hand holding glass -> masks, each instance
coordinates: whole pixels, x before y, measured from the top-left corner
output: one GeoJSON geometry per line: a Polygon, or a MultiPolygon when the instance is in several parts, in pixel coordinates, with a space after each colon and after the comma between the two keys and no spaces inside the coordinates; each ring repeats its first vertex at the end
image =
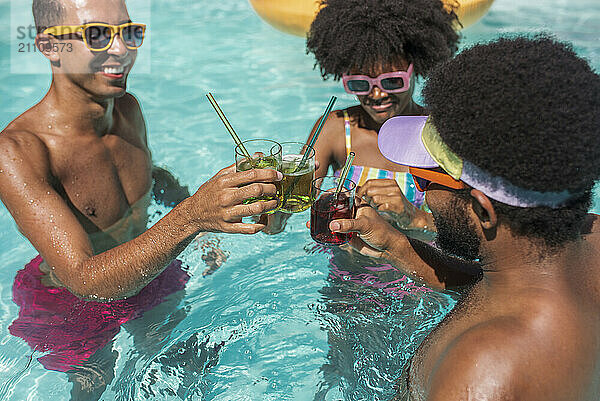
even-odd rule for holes
{"type": "Polygon", "coordinates": [[[312,187],[313,197],[314,201],[311,207],[311,237],[317,242],[324,245],[341,245],[349,242],[355,233],[337,233],[333,232],[328,228],[331,221],[339,219],[353,219],[355,216],[355,195],[356,185],[353,181],[346,179],[340,192],[336,195],[337,185],[340,178],[328,176],[313,180],[312,187]]]}
{"type": "MultiPolygon", "coordinates": [[[[254,169],[273,169],[282,172],[282,148],[280,144],[274,141],[263,139],[255,139],[242,142],[244,146],[252,157],[249,160],[239,145],[235,147],[236,171],[239,172],[254,169]]],[[[277,196],[275,197],[268,195],[257,197],[248,198],[242,203],[247,204],[259,201],[267,201],[275,199],[280,205],[282,195],[281,182],[277,182],[277,196]]]]}

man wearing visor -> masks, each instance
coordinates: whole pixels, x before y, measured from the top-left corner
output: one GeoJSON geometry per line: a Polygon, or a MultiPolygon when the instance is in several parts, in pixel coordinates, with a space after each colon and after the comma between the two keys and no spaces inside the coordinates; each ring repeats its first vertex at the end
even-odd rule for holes
{"type": "Polygon", "coordinates": [[[364,254],[387,258],[437,288],[461,287],[465,294],[453,312],[424,340],[399,383],[398,399],[438,401],[463,400],[599,400],[600,380],[597,362],[600,356],[600,260],[597,216],[589,213],[594,183],[600,176],[600,78],[569,46],[544,36],[532,38],[518,37],[472,47],[434,71],[423,92],[430,113],[429,117],[395,117],[384,124],[377,139],[383,155],[393,162],[408,166],[432,211],[438,233],[434,247],[410,240],[387,224],[370,206],[359,207],[356,220],[336,220],[329,225],[333,231],[359,233],[352,245],[364,254]]]}

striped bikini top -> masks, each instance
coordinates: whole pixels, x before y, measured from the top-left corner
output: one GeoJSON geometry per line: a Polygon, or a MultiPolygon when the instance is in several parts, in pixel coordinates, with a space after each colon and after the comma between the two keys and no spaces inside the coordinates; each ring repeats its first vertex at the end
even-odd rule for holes
{"type": "MultiPolygon", "coordinates": [[[[419,208],[423,207],[424,199],[424,192],[420,191],[416,188],[411,174],[404,172],[395,172],[367,166],[352,165],[348,174],[348,178],[360,186],[370,179],[393,179],[397,182],[399,187],[409,201],[419,208]]],[[[344,109],[345,140],[346,144],[346,154],[348,155],[351,151],[351,127],[349,115],[344,109]]],[[[339,170],[334,173],[335,176],[339,176],[341,171],[339,170]]]]}

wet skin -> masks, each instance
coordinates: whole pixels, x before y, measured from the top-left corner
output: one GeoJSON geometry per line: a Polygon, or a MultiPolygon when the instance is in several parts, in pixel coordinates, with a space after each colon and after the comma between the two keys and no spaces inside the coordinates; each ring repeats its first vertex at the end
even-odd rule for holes
{"type": "MultiPolygon", "coordinates": [[[[32,208],[18,211],[29,216],[19,228],[43,253],[44,248],[66,242],[78,242],[80,233],[89,235],[99,233],[118,222],[130,213],[130,206],[143,199],[150,189],[152,162],[147,143],[145,123],[137,100],[126,92],[127,77],[136,59],[136,51],[127,49],[118,36],[106,52],[92,53],[81,40],[67,40],[73,51],[47,54],[53,66],[53,81],[49,91],[42,101],[27,111],[7,127],[0,138],[17,155],[22,148],[31,147],[31,152],[24,155],[34,171],[24,171],[20,165],[9,166],[17,170],[20,180],[26,182],[39,176],[47,190],[43,193],[41,188],[33,188],[32,192],[3,193],[3,199],[12,204],[20,198],[33,199],[32,208]],[[56,225],[53,229],[54,244],[46,244],[44,240],[28,232],[28,227],[40,220],[54,214],[56,225]],[[113,79],[103,73],[104,66],[125,68],[121,78],[113,79]]],[[[86,5],[65,1],[64,24],[75,24],[87,21],[100,21],[116,24],[129,20],[126,8],[118,1],[112,1],[112,7],[101,7],[90,2],[86,5]]],[[[109,238],[98,235],[89,244],[94,249],[104,249],[127,241],[145,231],[146,216],[130,220],[128,229],[109,238]]]]}
{"type": "MultiPolygon", "coordinates": [[[[282,178],[273,170],[257,170],[236,174],[233,168],[224,169],[200,187],[196,193],[183,201],[149,230],[145,230],[145,202],[152,183],[152,162],[147,143],[145,122],[136,99],[126,92],[127,75],[136,59],[136,50],[127,49],[120,37],[116,37],[110,48],[103,52],[91,52],[81,40],[71,39],[73,52],[52,52],[52,45],[57,39],[47,35],[37,35],[37,45],[46,45],[44,55],[51,63],[53,74],[51,87],[43,100],[13,121],[0,135],[0,197],[23,233],[43,257],[56,281],[81,297],[105,299],[123,298],[135,294],[155,277],[201,232],[257,233],[264,225],[240,223],[242,217],[261,213],[276,207],[276,201],[240,205],[248,197],[276,192],[274,181],[282,178]],[[108,74],[104,67],[123,68],[122,75],[108,74]],[[120,229],[103,236],[105,230],[114,228],[116,223],[120,229]]],[[[130,19],[123,1],[64,0],[64,25],[74,25],[92,21],[119,24],[130,19]]]]}

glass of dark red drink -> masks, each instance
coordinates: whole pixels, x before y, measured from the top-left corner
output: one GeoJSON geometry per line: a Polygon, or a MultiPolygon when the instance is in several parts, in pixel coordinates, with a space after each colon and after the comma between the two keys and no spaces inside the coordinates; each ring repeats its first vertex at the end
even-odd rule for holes
{"type": "Polygon", "coordinates": [[[324,245],[341,245],[349,242],[354,233],[334,233],[329,228],[329,223],[334,220],[341,219],[353,219],[355,215],[355,193],[356,185],[353,181],[346,179],[339,193],[336,196],[336,190],[340,179],[336,177],[326,176],[312,181],[312,194],[313,202],[311,208],[311,237],[317,242],[324,245]]]}

